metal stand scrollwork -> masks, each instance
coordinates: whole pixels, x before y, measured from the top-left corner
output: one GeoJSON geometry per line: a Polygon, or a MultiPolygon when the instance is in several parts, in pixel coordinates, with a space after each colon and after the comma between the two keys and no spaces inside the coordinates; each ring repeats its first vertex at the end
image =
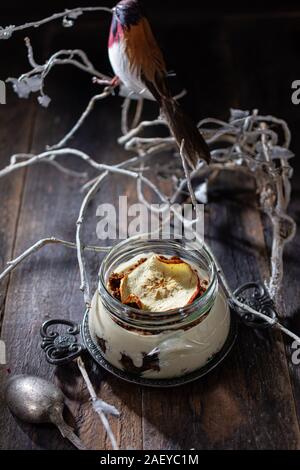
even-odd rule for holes
{"type": "MultiPolygon", "coordinates": [[[[255,282],[251,282],[243,285],[234,291],[234,296],[241,302],[246,304],[259,312],[269,316],[271,319],[276,320],[277,316],[273,302],[266,288],[262,283],[255,282]]],[[[243,322],[248,326],[258,329],[266,329],[271,327],[271,324],[256,317],[252,314],[234,305],[233,308],[243,322]]]]}
{"type": "Polygon", "coordinates": [[[64,320],[50,320],[42,324],[40,332],[42,339],[41,347],[45,352],[47,361],[53,365],[61,365],[66,364],[72,361],[76,358],[80,356],[85,349],[83,345],[79,343],[77,337],[80,333],[80,326],[72,321],[64,320]],[[61,326],[63,325],[68,327],[65,332],[61,333],[52,329],[53,326],[61,326]]]}

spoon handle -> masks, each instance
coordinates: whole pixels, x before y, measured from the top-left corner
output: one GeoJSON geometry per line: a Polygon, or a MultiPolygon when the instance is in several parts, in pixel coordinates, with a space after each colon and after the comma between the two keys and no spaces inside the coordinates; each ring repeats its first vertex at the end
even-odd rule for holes
{"type": "Polygon", "coordinates": [[[77,449],[82,450],[87,450],[86,446],[85,446],[79,438],[74,432],[72,428],[63,421],[60,421],[60,422],[56,424],[59,430],[63,437],[69,440],[77,449]]]}

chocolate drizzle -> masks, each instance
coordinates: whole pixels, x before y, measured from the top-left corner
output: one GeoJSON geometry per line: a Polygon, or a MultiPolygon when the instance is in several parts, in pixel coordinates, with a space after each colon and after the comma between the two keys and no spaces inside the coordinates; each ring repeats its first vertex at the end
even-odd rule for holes
{"type": "Polygon", "coordinates": [[[108,285],[108,287],[111,293],[117,300],[121,301],[120,288],[121,280],[123,279],[124,275],[125,274],[112,273],[109,278],[108,285]]]}
{"type": "Polygon", "coordinates": [[[147,353],[142,353],[143,357],[143,362],[141,367],[135,366],[131,357],[124,353],[122,353],[120,362],[124,370],[132,374],[140,376],[145,372],[150,370],[160,372],[159,359],[159,354],[157,353],[150,355],[145,354],[147,353]]]}
{"type": "Polygon", "coordinates": [[[106,342],[107,341],[103,338],[97,337],[97,342],[101,351],[105,354],[107,349],[106,342]]]}

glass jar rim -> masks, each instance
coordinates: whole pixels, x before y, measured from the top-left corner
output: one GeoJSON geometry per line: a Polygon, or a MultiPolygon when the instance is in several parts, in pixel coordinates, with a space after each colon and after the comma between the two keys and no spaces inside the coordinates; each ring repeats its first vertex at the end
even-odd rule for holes
{"type": "MultiPolygon", "coordinates": [[[[105,297],[105,301],[114,309],[114,314],[122,320],[131,322],[133,314],[136,318],[136,322],[146,322],[150,320],[152,324],[161,320],[165,319],[168,324],[168,321],[183,320],[191,316],[192,313],[199,309],[198,319],[203,314],[207,313],[211,303],[215,298],[218,283],[216,266],[213,259],[204,244],[197,249],[198,256],[204,254],[205,259],[209,264],[209,283],[205,292],[197,299],[190,304],[183,307],[173,309],[161,312],[153,312],[139,309],[125,305],[113,296],[107,287],[106,283],[107,281],[105,277],[107,271],[106,266],[110,260],[113,260],[115,255],[122,253],[130,244],[147,242],[148,246],[145,246],[144,251],[149,250],[149,246],[154,245],[158,243],[179,250],[185,250],[187,253],[196,252],[196,250],[187,250],[184,245],[185,239],[176,240],[161,238],[154,239],[149,238],[149,234],[143,234],[124,240],[111,248],[102,261],[99,272],[99,277],[98,290],[99,294],[105,297]]],[[[197,259],[195,259],[195,264],[197,263],[197,259]]]]}

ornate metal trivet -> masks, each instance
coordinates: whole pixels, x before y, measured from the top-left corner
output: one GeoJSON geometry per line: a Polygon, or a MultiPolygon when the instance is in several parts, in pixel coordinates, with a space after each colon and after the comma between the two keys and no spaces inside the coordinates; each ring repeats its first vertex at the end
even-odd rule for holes
{"type": "MultiPolygon", "coordinates": [[[[44,323],[41,329],[41,335],[43,339],[42,346],[46,354],[47,361],[52,364],[59,365],[65,364],[80,356],[83,351],[87,350],[93,359],[102,367],[109,372],[123,380],[141,385],[153,387],[170,387],[179,386],[191,382],[200,378],[207,374],[223,361],[233,347],[237,333],[236,313],[240,320],[248,326],[261,329],[270,328],[270,323],[259,319],[250,313],[235,305],[231,317],[231,325],[228,337],[222,349],[203,367],[198,370],[179,378],[171,379],[147,379],[135,374],[120,370],[113,366],[104,358],[103,354],[98,345],[94,342],[89,329],[88,314],[88,310],[85,314],[82,325],[66,320],[51,320],[44,323]],[[67,326],[66,331],[61,334],[53,330],[53,326],[57,327],[63,325],[67,326]],[[79,333],[81,342],[78,342],[79,333]]],[[[256,282],[252,282],[243,285],[234,292],[234,296],[254,309],[268,316],[272,319],[276,321],[277,317],[274,305],[266,289],[262,284],[256,282]]]]}
{"type": "Polygon", "coordinates": [[[65,320],[51,320],[44,323],[41,328],[40,332],[43,339],[41,345],[45,352],[47,361],[51,364],[56,365],[61,365],[70,362],[81,355],[81,354],[85,348],[82,344],[78,343],[78,339],[77,337],[80,333],[80,326],[71,321],[65,320]],[[62,325],[67,326],[66,332],[62,333],[53,330],[52,326],[60,326],[62,325]]]}
{"type": "MultiPolygon", "coordinates": [[[[257,311],[266,315],[275,321],[277,320],[277,316],[273,302],[266,288],[263,284],[256,282],[251,282],[243,285],[234,291],[234,296],[241,302],[245,303],[257,311]]],[[[252,314],[234,305],[234,310],[242,321],[246,325],[256,329],[266,329],[272,327],[272,324],[266,321],[259,319],[252,314]]]]}
{"type": "Polygon", "coordinates": [[[46,358],[49,363],[57,365],[65,364],[77,357],[85,350],[87,350],[95,362],[107,371],[123,380],[140,385],[152,387],[176,387],[197,380],[210,372],[225,359],[231,350],[235,342],[237,334],[237,323],[233,314],[231,317],[231,324],[229,333],[226,341],[222,349],[203,367],[198,370],[179,378],[171,379],[147,379],[118,369],[107,362],[97,344],[93,340],[89,329],[88,314],[88,310],[85,314],[81,327],[70,321],[62,320],[51,320],[43,324],[41,330],[41,334],[43,338],[42,347],[46,353],[46,358]],[[60,335],[56,332],[48,333],[48,329],[54,325],[68,325],[69,327],[66,334],[60,335]],[[75,337],[80,331],[84,345],[74,342],[75,337]],[[72,336],[73,340],[68,336],[72,336]]]}

